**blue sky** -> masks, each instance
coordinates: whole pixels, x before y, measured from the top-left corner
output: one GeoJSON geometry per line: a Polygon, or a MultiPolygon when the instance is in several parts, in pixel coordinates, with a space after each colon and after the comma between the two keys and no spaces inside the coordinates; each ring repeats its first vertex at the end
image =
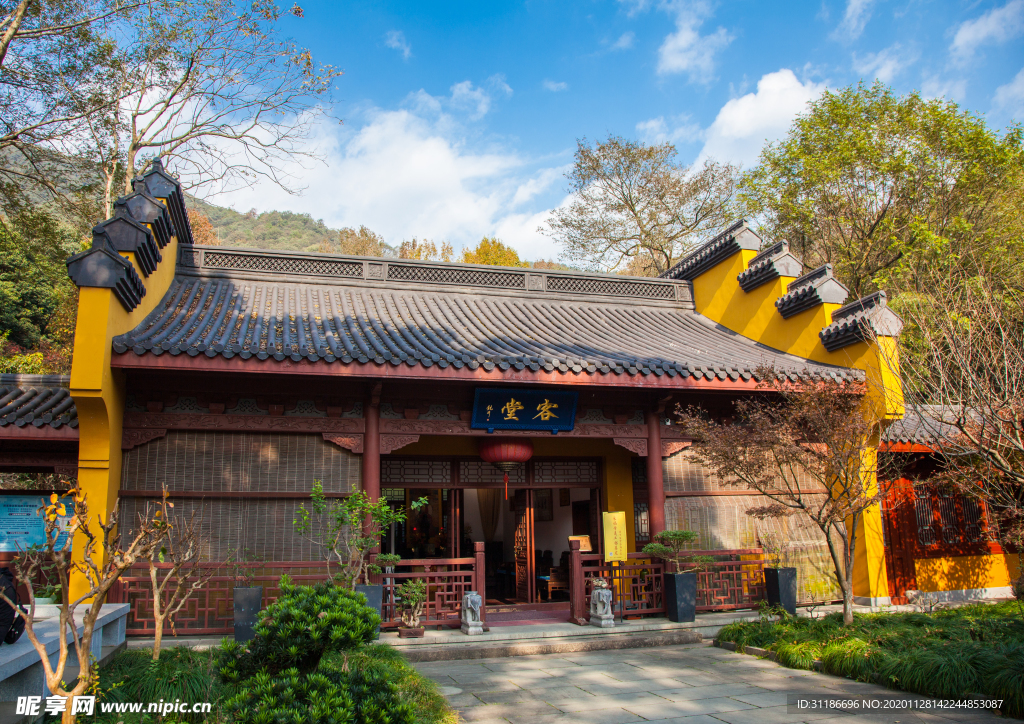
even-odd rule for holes
{"type": "Polygon", "coordinates": [[[558,248],[536,229],[566,197],[566,179],[577,138],[600,139],[612,134],[649,141],[672,141],[687,164],[707,156],[751,166],[765,141],[780,138],[806,103],[824,90],[878,78],[904,93],[916,89],[929,97],[944,96],[985,117],[996,129],[1024,116],[1024,0],[965,2],[846,0],[807,2],[686,2],[643,0],[601,0],[502,2],[338,2],[306,0],[303,19],[288,19],[285,31],[319,61],[341,67],[334,112],[344,123],[321,122],[311,143],[324,162],[292,170],[305,190],[295,196],[263,183],[210,198],[239,209],[304,211],[334,227],[367,225],[393,244],[412,237],[451,241],[456,248],[496,234],[529,259],[558,257],[558,248]]]}

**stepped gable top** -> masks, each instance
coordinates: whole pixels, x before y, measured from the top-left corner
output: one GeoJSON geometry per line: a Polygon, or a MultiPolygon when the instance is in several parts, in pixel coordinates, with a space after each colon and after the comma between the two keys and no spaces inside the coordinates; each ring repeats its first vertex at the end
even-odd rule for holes
{"type": "Polygon", "coordinates": [[[150,168],[142,177],[146,185],[146,189],[151,197],[167,199],[167,207],[177,234],[179,244],[193,244],[193,238],[182,191],[178,179],[164,169],[162,159],[158,157],[153,160],[150,168]]]}
{"type": "Polygon", "coordinates": [[[849,290],[833,276],[832,264],[825,264],[791,282],[787,288],[787,293],[776,300],[775,305],[784,318],[788,318],[813,307],[824,303],[841,304],[849,294],[849,290]]]}
{"type": "Polygon", "coordinates": [[[870,341],[876,336],[897,336],[903,328],[903,320],[887,306],[887,294],[883,291],[877,291],[872,294],[842,307],[832,314],[832,323],[820,331],[819,335],[823,344],[828,351],[832,352],[860,341],[870,341]]]}
{"type": "Polygon", "coordinates": [[[125,206],[132,217],[137,221],[151,225],[159,247],[163,249],[170,241],[171,237],[175,234],[175,230],[168,207],[149,194],[145,180],[137,177],[133,182],[133,193],[119,198],[114,206],[125,206]]]}
{"type": "Polygon", "coordinates": [[[23,427],[27,425],[38,427],[47,425],[53,428],[59,428],[65,425],[77,429],[78,423],[77,413],[74,402],[69,393],[69,377],[62,375],[1,374],[0,379],[0,429],[8,426],[23,427]]]}
{"type": "Polygon", "coordinates": [[[751,260],[747,269],[737,275],[737,280],[744,291],[749,292],[758,287],[782,276],[795,277],[799,276],[802,269],[802,263],[789,250],[789,245],[787,241],[781,241],[763,250],[751,260]]]}
{"type": "Polygon", "coordinates": [[[269,254],[265,251],[195,247],[182,250],[176,278],[162,301],[136,329],[113,339],[114,352],[142,356],[161,354],[308,361],[323,364],[371,363],[394,366],[546,371],[584,373],[598,377],[610,374],[649,375],[715,380],[750,380],[759,367],[770,365],[791,375],[861,380],[861,371],[812,362],[773,350],[718,326],[693,311],[690,286],[687,282],[611,275],[315,254],[269,254]]]}
{"type": "Polygon", "coordinates": [[[71,256],[66,262],[69,276],[76,285],[82,287],[110,288],[126,310],[131,311],[139,304],[146,293],[146,289],[133,264],[118,253],[106,229],[99,225],[93,231],[93,243],[90,249],[71,256]]]}
{"type": "Polygon", "coordinates": [[[946,421],[955,418],[957,412],[941,405],[907,405],[903,418],[895,421],[885,430],[882,436],[883,443],[934,446],[958,436],[958,428],[946,421]]]}
{"type": "Polygon", "coordinates": [[[116,251],[134,253],[139,266],[145,276],[152,274],[162,259],[156,240],[148,227],[134,218],[123,199],[119,199],[115,204],[113,217],[97,225],[94,229],[94,233],[105,229],[116,251]]]}
{"type": "Polygon", "coordinates": [[[741,219],[717,236],[701,245],[671,268],[659,275],[661,278],[687,280],[692,280],[727,258],[743,249],[756,250],[761,247],[762,239],[749,228],[745,219],[741,219]]]}

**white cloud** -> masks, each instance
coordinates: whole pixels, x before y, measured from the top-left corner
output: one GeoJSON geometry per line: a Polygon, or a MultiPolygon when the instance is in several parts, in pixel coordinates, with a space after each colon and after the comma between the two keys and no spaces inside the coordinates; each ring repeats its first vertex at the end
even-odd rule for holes
{"type": "Polygon", "coordinates": [[[706,18],[712,13],[707,2],[684,2],[676,0],[662,4],[663,9],[675,15],[676,31],[666,37],[659,49],[658,73],[663,75],[686,72],[692,82],[709,83],[714,77],[715,55],[729,44],[734,39],[723,26],[710,35],[701,36],[699,31],[706,18]]]}
{"type": "Polygon", "coordinates": [[[392,30],[387,33],[385,37],[385,43],[387,47],[398,50],[404,59],[407,60],[411,57],[412,53],[410,44],[407,41],[402,31],[392,30]]]}
{"type": "Polygon", "coordinates": [[[471,111],[470,119],[478,120],[486,114],[490,108],[491,97],[479,87],[475,87],[467,80],[456,84],[451,87],[452,94],[451,99],[452,105],[459,109],[471,111]]]}
{"type": "Polygon", "coordinates": [[[1024,117],[1024,67],[1008,84],[997,87],[993,100],[993,104],[995,108],[1007,111],[1016,118],[1024,117]]]}
{"type": "Polygon", "coordinates": [[[465,112],[470,118],[481,112],[480,90],[467,82],[453,85],[451,96],[435,97],[423,91],[409,95],[401,108],[388,110],[373,107],[350,114],[345,125],[322,123],[313,142],[325,163],[312,165],[295,162],[281,170],[300,178],[307,189],[296,197],[264,181],[210,199],[213,203],[263,211],[281,209],[310,214],[335,228],[365,224],[393,244],[414,237],[451,241],[455,247],[475,244],[482,236],[495,234],[512,245],[526,258],[553,257],[550,240],[535,231],[548,214],[565,166],[527,158],[507,147],[478,147],[473,131],[458,120],[459,103],[465,103],[465,112]]]}
{"type": "Polygon", "coordinates": [[[553,92],[559,92],[567,90],[569,86],[566,82],[557,82],[549,79],[545,79],[542,84],[544,89],[553,92]]]}
{"type": "Polygon", "coordinates": [[[933,75],[925,78],[922,84],[921,91],[923,97],[927,99],[940,98],[944,98],[960,102],[966,97],[966,81],[962,79],[956,80],[944,79],[933,75]]]}
{"type": "Polygon", "coordinates": [[[698,157],[698,163],[708,158],[746,165],[755,163],[764,143],[778,139],[787,131],[794,117],[805,109],[807,103],[817,97],[825,88],[824,84],[800,81],[790,68],[764,75],[758,82],[756,91],[728,101],[705,132],[705,144],[698,157]]]}
{"type": "Polygon", "coordinates": [[[863,56],[853,55],[853,69],[864,78],[876,78],[886,84],[890,83],[902,70],[916,61],[917,57],[916,53],[904,53],[900,44],[898,43],[876,53],[870,53],[863,56]]]}
{"type": "Polygon", "coordinates": [[[507,82],[505,74],[493,74],[488,79],[488,83],[494,88],[509,96],[513,95],[513,90],[507,82]]]}
{"type": "Polygon", "coordinates": [[[690,121],[690,117],[684,114],[671,120],[671,128],[663,116],[636,123],[636,130],[640,139],[646,143],[687,143],[703,139],[704,133],[699,125],[690,121]]]}
{"type": "Polygon", "coordinates": [[[635,40],[635,33],[631,31],[627,31],[620,36],[610,47],[611,50],[623,50],[632,48],[635,40]]]}
{"type": "Polygon", "coordinates": [[[872,5],[874,0],[847,0],[846,8],[843,19],[832,34],[832,38],[844,42],[849,42],[859,38],[871,16],[872,5]]]}
{"type": "Polygon", "coordinates": [[[1011,0],[1006,5],[991,10],[979,17],[965,22],[958,27],[950,48],[954,61],[962,64],[969,61],[979,46],[991,43],[1005,43],[1024,32],[1024,0],[1011,0]]]}

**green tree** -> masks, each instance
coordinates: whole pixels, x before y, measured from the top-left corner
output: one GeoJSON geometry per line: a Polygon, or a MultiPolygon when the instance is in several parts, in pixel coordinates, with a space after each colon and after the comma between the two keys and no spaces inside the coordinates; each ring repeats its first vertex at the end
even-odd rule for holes
{"type": "Polygon", "coordinates": [[[1018,182],[1022,164],[1021,127],[1014,125],[1000,135],[987,127],[983,119],[944,99],[925,100],[916,92],[901,97],[880,82],[868,87],[862,83],[836,92],[826,92],[799,115],[785,138],[764,148],[758,165],[742,178],[741,194],[753,213],[763,217],[767,238],[787,239],[808,270],[827,262],[857,298],[889,284],[894,275],[909,278],[940,253],[956,252],[942,244],[953,237],[972,245],[997,205],[1005,200],[1008,185],[1018,182]]]}
{"type": "Polygon", "coordinates": [[[473,249],[463,249],[460,262],[467,263],[513,267],[520,267],[528,265],[520,259],[518,254],[513,248],[506,245],[496,237],[484,237],[473,249]]]}
{"type": "Polygon", "coordinates": [[[734,192],[738,175],[738,167],[709,160],[696,169],[678,162],[676,148],[670,143],[650,145],[610,135],[608,140],[591,145],[585,138],[579,139],[573,169],[567,174],[572,201],[568,206],[556,209],[541,230],[563,245],[563,255],[569,262],[579,262],[588,267],[614,271],[629,266],[630,272],[654,276],[667,270],[696,245],[712,237],[742,215],[737,206],[734,192]],[[643,263],[630,265],[637,257],[643,257],[643,263]]]}

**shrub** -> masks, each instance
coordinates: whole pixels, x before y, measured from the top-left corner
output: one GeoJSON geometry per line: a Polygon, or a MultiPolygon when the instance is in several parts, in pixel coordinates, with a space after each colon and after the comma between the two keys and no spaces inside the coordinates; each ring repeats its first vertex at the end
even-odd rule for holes
{"type": "Polygon", "coordinates": [[[325,653],[356,648],[374,640],[380,621],[379,615],[366,605],[365,596],[326,582],[313,586],[295,586],[285,575],[281,580],[279,598],[263,612],[255,629],[255,638],[243,645],[227,640],[223,646],[220,671],[225,681],[238,683],[263,670],[274,676],[294,667],[303,675],[314,670],[325,653]]]}
{"type": "MultiPolygon", "coordinates": [[[[129,649],[116,656],[108,665],[100,669],[99,700],[103,702],[152,702],[165,701],[214,702],[214,711],[210,714],[193,714],[177,713],[163,719],[164,722],[218,722],[216,702],[221,699],[223,689],[216,675],[216,655],[214,651],[201,651],[184,647],[166,649],[160,660],[153,661],[149,650],[129,649]]],[[[114,713],[103,715],[97,711],[97,721],[129,724],[157,721],[157,714],[114,713]]]]}
{"type": "Polygon", "coordinates": [[[227,700],[225,708],[234,721],[240,724],[283,724],[291,722],[295,724],[355,724],[355,706],[344,681],[318,671],[310,674],[301,674],[297,668],[292,667],[275,675],[262,671],[247,679],[239,686],[236,694],[227,700]]]}

